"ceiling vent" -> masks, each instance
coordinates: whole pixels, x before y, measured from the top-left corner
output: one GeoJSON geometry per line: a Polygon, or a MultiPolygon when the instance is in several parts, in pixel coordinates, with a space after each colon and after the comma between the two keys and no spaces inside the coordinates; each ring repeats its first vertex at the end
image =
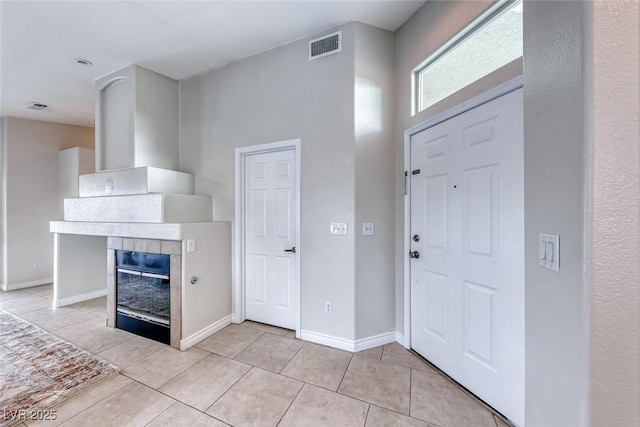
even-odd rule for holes
{"type": "Polygon", "coordinates": [[[341,31],[327,35],[309,42],[309,60],[317,59],[318,58],[337,53],[341,51],[341,31]]]}
{"type": "Polygon", "coordinates": [[[26,108],[38,111],[41,111],[46,109],[50,107],[49,106],[45,104],[32,102],[34,103],[29,104],[26,108]]]}

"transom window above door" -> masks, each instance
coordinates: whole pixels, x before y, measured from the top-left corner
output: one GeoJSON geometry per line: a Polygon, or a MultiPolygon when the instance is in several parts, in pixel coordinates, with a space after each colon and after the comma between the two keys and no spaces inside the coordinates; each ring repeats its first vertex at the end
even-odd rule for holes
{"type": "Polygon", "coordinates": [[[501,0],[496,3],[436,51],[413,71],[414,102],[413,114],[418,113],[442,100],[495,70],[523,56],[523,34],[522,1],[501,0]]]}

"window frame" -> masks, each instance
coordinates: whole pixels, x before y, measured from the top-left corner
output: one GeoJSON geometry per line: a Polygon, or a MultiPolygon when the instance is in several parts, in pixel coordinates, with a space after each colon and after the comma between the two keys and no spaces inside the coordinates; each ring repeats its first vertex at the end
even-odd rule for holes
{"type": "Polygon", "coordinates": [[[419,113],[426,110],[446,98],[446,97],[430,106],[420,110],[420,104],[423,89],[420,74],[431,65],[486,26],[500,15],[509,9],[523,3],[523,0],[497,0],[477,17],[461,30],[452,37],[411,71],[411,89],[412,93],[411,100],[411,117],[419,113]]]}

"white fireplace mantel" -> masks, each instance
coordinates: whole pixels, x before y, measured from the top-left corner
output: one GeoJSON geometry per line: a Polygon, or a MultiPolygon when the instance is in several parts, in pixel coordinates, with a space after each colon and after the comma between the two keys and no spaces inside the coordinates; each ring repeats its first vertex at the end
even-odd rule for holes
{"type": "Polygon", "coordinates": [[[61,221],[50,221],[50,231],[55,233],[91,236],[122,237],[155,239],[164,240],[184,240],[189,236],[195,234],[195,230],[199,229],[204,223],[131,223],[97,222],[61,221]]]}

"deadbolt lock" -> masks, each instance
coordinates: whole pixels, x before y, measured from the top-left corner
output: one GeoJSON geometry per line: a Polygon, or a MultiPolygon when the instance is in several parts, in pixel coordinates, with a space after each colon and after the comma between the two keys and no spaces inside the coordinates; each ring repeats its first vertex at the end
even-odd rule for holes
{"type": "Polygon", "coordinates": [[[414,234],[412,238],[412,239],[414,242],[418,242],[420,240],[420,236],[418,234],[414,234]]]}

